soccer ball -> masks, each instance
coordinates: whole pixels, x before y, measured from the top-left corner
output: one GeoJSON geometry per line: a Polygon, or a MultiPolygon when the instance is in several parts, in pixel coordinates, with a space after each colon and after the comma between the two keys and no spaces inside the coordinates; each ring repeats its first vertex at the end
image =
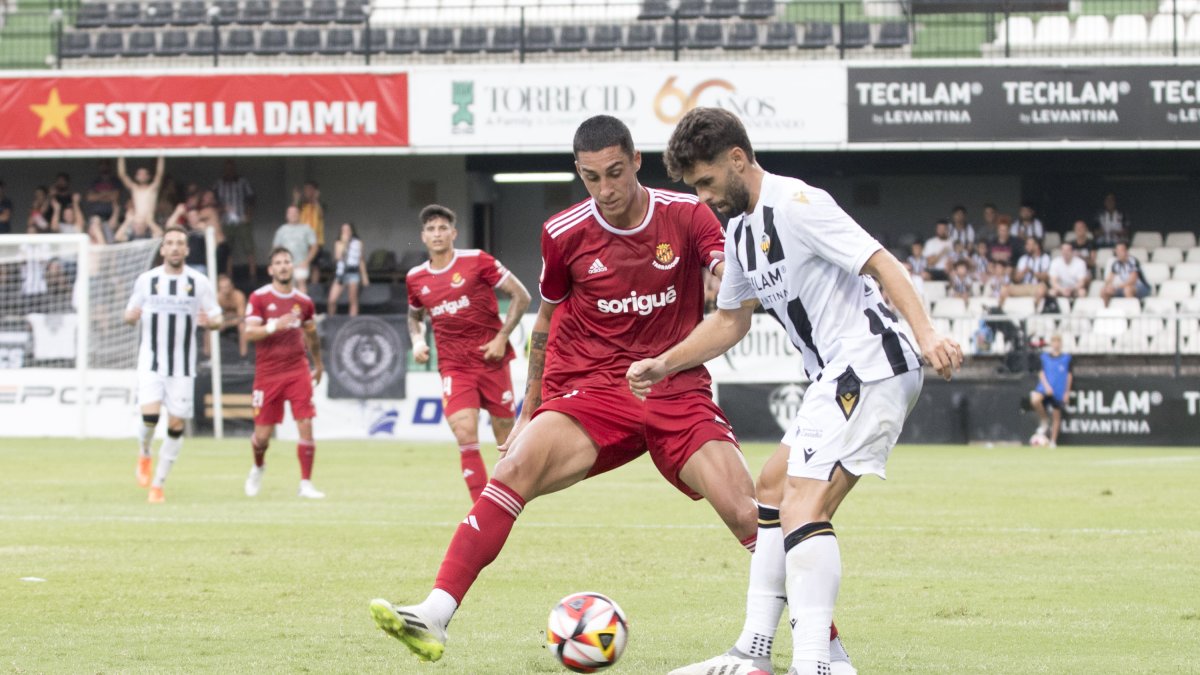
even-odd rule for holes
{"type": "Polygon", "coordinates": [[[1029,441],[1030,446],[1035,447],[1045,447],[1049,445],[1049,438],[1043,433],[1038,432],[1031,437],[1029,441]]]}
{"type": "Polygon", "coordinates": [[[625,647],[627,639],[627,623],[623,612],[615,602],[600,593],[581,592],[569,595],[558,602],[549,615],[547,635],[548,647],[559,662],[569,670],[579,673],[591,673],[609,667],[619,659],[625,647]]]}

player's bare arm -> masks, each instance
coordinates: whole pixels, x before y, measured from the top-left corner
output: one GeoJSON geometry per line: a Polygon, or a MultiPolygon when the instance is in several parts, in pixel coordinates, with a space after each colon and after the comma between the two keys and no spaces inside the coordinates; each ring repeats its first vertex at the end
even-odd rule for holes
{"type": "Polygon", "coordinates": [[[136,325],[139,321],[143,310],[139,307],[134,307],[126,310],[124,316],[124,321],[130,325],[136,325]]]}
{"type": "Polygon", "coordinates": [[[531,331],[528,360],[527,387],[520,414],[504,445],[499,448],[500,452],[506,452],[527,422],[531,419],[533,413],[542,405],[542,391],[545,363],[545,357],[551,320],[557,305],[543,300],[531,331]]]}
{"type": "Polygon", "coordinates": [[[749,332],[753,313],[759,301],[751,299],[744,302],[735,310],[719,309],[704,320],[681,342],[656,358],[644,359],[631,365],[626,375],[632,393],[643,400],[654,384],[677,372],[700,365],[722,354],[735,345],[749,332]]]}
{"type": "Polygon", "coordinates": [[[860,271],[875,278],[912,329],[923,358],[945,379],[949,381],[954,371],[960,370],[963,359],[962,347],[953,339],[939,334],[935,331],[922,302],[918,296],[907,271],[893,255],[884,249],[880,249],[870,257],[860,271]]]}
{"type": "Polygon", "coordinates": [[[407,318],[409,334],[413,347],[414,361],[419,364],[428,363],[430,351],[425,336],[425,310],[421,308],[414,308],[410,307],[407,318]]]}
{"type": "Polygon", "coordinates": [[[492,361],[500,360],[504,357],[509,338],[520,322],[531,301],[531,296],[523,284],[514,275],[509,274],[497,288],[504,295],[511,299],[503,325],[495,337],[487,343],[480,346],[485,360],[492,361]]]}
{"type": "Polygon", "coordinates": [[[270,319],[264,323],[258,322],[248,322],[245,332],[247,340],[251,342],[257,342],[279,331],[291,329],[300,326],[300,318],[292,314],[285,314],[275,319],[270,319]]]}
{"type": "Polygon", "coordinates": [[[197,313],[197,326],[215,330],[221,328],[223,324],[223,315],[211,316],[206,310],[202,309],[197,313]]]}
{"type": "Polygon", "coordinates": [[[303,326],[305,342],[311,358],[313,366],[311,373],[312,380],[314,385],[319,384],[322,378],[324,369],[319,336],[315,322],[311,321],[303,326]]]}

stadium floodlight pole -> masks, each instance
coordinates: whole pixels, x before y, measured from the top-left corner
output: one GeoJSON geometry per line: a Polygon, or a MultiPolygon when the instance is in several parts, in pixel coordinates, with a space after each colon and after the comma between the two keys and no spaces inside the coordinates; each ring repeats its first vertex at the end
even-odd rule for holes
{"type": "MultiPolygon", "coordinates": [[[[219,440],[223,438],[223,405],[222,368],[220,337],[220,330],[208,329],[211,357],[210,363],[211,369],[211,393],[213,404],[213,429],[214,437],[219,440]]],[[[217,278],[218,274],[217,263],[215,230],[210,227],[205,230],[206,267],[209,280],[213,290],[218,287],[217,278]]]]}

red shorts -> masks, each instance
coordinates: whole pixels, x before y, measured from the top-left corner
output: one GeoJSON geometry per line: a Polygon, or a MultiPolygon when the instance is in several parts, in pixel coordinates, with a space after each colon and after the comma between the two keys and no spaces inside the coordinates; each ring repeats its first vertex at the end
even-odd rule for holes
{"type": "Polygon", "coordinates": [[[440,372],[442,379],[444,414],[447,418],[464,409],[486,409],[493,417],[512,419],[515,415],[515,397],[509,368],[507,362],[503,367],[482,369],[447,369],[440,372]]]}
{"type": "Polygon", "coordinates": [[[609,471],[629,462],[647,451],[662,475],[679,490],[695,501],[702,497],[682,481],[679,474],[690,457],[706,443],[714,440],[728,442],[738,448],[738,442],[724,414],[712,399],[707,387],[686,390],[661,398],[652,397],[643,402],[634,397],[626,387],[603,387],[576,390],[544,402],[533,416],[549,410],[568,415],[578,422],[598,448],[597,460],[589,472],[589,477],[609,471]]]}
{"type": "Polygon", "coordinates": [[[316,416],[313,399],[313,389],[310,371],[307,368],[288,373],[255,379],[252,400],[255,415],[254,420],[255,425],[275,425],[281,423],[284,417],[284,402],[290,403],[293,419],[298,420],[310,419],[316,416]]]}

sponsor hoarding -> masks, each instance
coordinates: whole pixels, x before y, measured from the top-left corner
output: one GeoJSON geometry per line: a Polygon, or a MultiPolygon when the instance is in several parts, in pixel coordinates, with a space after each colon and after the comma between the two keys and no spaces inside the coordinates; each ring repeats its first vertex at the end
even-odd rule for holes
{"type": "Polygon", "coordinates": [[[73,437],[79,435],[81,419],[79,405],[85,406],[86,436],[101,438],[133,438],[141,419],[137,404],[137,377],[133,370],[92,370],[87,373],[85,389],[81,396],[79,372],[73,369],[17,368],[0,370],[0,434],[7,437],[73,437]]]}

